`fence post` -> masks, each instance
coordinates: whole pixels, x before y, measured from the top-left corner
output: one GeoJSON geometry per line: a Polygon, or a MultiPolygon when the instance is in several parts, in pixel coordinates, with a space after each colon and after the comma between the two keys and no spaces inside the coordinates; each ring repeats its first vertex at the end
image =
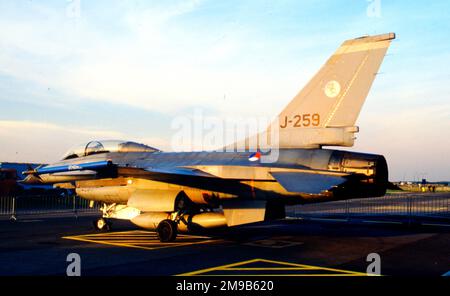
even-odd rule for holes
{"type": "Polygon", "coordinates": [[[407,205],[408,221],[408,225],[410,228],[412,221],[412,204],[411,195],[408,194],[407,199],[407,205]]]}
{"type": "Polygon", "coordinates": [[[12,199],[12,203],[11,208],[12,206],[11,213],[11,218],[9,218],[13,221],[16,221],[17,220],[16,213],[16,198],[15,195],[12,199]]]}
{"type": "Polygon", "coordinates": [[[350,220],[349,205],[349,199],[346,199],[345,202],[346,215],[347,221],[348,223],[350,220]]]}
{"type": "Polygon", "coordinates": [[[76,195],[73,195],[72,197],[73,207],[73,211],[75,215],[76,218],[78,218],[76,204],[76,195]]]}

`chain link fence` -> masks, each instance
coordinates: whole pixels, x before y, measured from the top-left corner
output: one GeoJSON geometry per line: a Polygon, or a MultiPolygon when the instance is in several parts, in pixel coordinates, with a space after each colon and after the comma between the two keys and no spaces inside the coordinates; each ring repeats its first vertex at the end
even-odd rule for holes
{"type": "Polygon", "coordinates": [[[310,217],[325,218],[345,218],[349,219],[357,217],[380,217],[402,219],[429,218],[450,219],[450,193],[402,193],[400,194],[388,194],[382,197],[372,198],[354,199],[303,205],[287,206],[286,211],[288,217],[299,217],[306,218],[310,217]]]}
{"type": "MultiPolygon", "coordinates": [[[[450,222],[450,193],[431,193],[427,194],[413,193],[405,193],[401,194],[389,194],[382,197],[372,198],[354,199],[330,202],[290,206],[286,207],[286,212],[288,217],[299,217],[306,218],[310,217],[327,218],[340,218],[373,217],[402,218],[414,219],[415,218],[431,218],[448,219],[450,222]]],[[[94,213],[98,212],[101,204],[96,202],[91,202],[73,195],[35,195],[31,196],[0,196],[0,216],[4,217],[8,216],[14,218],[21,215],[59,213],[94,213]]]]}
{"type": "Polygon", "coordinates": [[[0,196],[0,216],[15,218],[21,215],[25,215],[59,213],[72,213],[77,214],[79,213],[98,212],[101,205],[96,202],[91,202],[73,195],[31,195],[29,196],[0,196]]]}

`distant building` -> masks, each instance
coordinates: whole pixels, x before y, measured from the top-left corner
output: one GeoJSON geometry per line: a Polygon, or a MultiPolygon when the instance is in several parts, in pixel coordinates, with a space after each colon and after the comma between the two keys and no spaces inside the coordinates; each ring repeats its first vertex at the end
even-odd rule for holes
{"type": "Polygon", "coordinates": [[[15,169],[12,169],[0,168],[0,196],[7,196],[13,194],[18,191],[17,190],[17,173],[15,169]]]}

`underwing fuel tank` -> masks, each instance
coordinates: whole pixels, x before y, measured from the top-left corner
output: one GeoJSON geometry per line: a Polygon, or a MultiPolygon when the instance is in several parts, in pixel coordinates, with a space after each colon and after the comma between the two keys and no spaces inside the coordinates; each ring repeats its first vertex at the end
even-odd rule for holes
{"type": "MultiPolygon", "coordinates": [[[[226,219],[223,213],[211,212],[206,212],[193,215],[184,215],[179,224],[178,225],[178,230],[182,232],[186,232],[196,227],[207,228],[215,228],[228,226],[227,225],[226,219]]],[[[170,219],[171,214],[164,212],[147,212],[139,215],[131,219],[131,222],[140,227],[151,230],[156,230],[160,222],[166,219],[170,219]]]]}

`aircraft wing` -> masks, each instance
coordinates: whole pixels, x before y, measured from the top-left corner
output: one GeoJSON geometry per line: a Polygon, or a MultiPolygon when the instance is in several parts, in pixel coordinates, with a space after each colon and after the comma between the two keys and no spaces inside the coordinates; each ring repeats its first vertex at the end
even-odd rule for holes
{"type": "MultiPolygon", "coordinates": [[[[294,172],[290,171],[272,172],[270,174],[283,188],[289,192],[305,193],[314,194],[319,194],[324,191],[329,190],[347,181],[347,179],[343,176],[324,174],[319,174],[312,171],[310,172],[305,171],[301,172],[297,171],[294,172]]],[[[169,167],[167,168],[145,168],[145,171],[155,173],[166,175],[173,175],[191,177],[203,177],[223,179],[231,179],[228,177],[225,178],[208,173],[199,169],[186,167],[169,167]]],[[[235,179],[239,181],[239,178],[235,179]]]]}
{"type": "Polygon", "coordinates": [[[313,194],[319,194],[323,191],[328,190],[347,181],[347,179],[341,176],[335,176],[323,174],[308,173],[302,172],[272,172],[271,175],[281,184],[283,188],[290,192],[306,193],[313,194]]]}
{"type": "Polygon", "coordinates": [[[172,175],[181,175],[195,177],[210,177],[217,178],[217,177],[211,174],[205,172],[198,169],[192,168],[179,167],[161,168],[155,168],[152,167],[148,168],[144,168],[144,170],[148,172],[161,174],[172,175]]]}

